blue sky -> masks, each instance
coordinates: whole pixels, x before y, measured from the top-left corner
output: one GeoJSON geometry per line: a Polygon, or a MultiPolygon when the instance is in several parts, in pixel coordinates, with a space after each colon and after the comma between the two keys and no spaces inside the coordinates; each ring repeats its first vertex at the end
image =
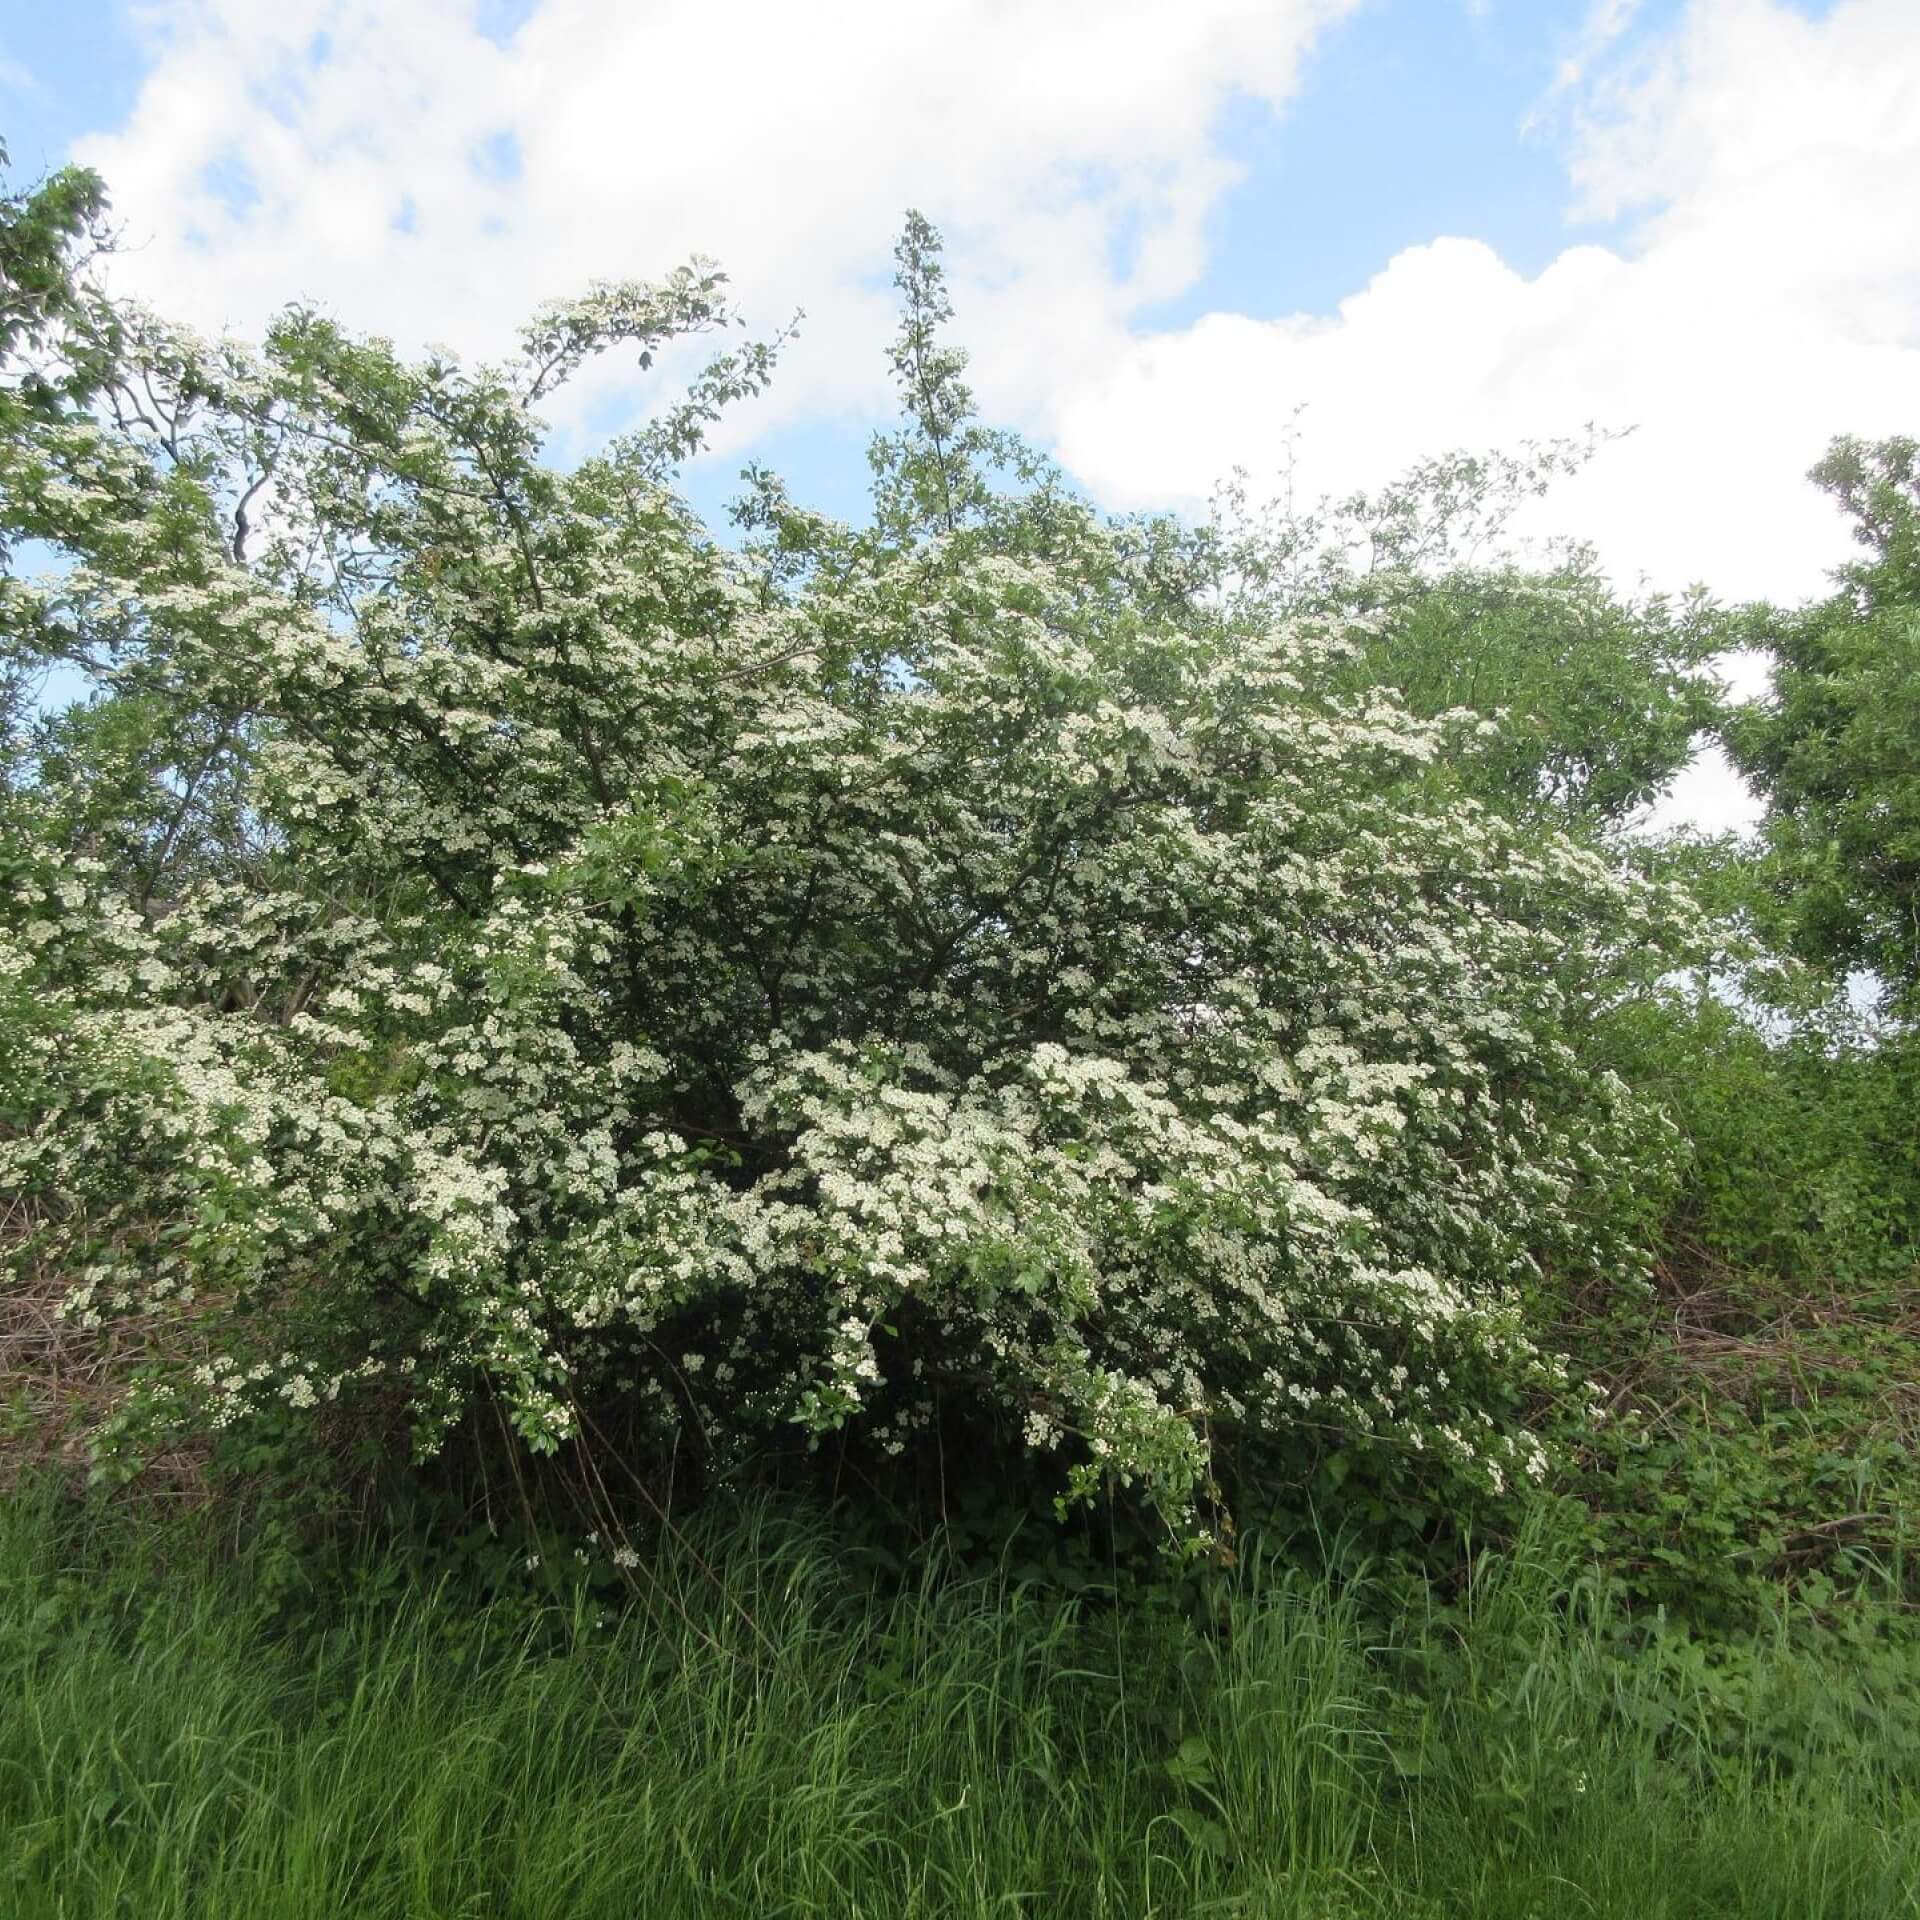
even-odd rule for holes
{"type": "Polygon", "coordinates": [[[1618,225],[1571,219],[1562,127],[1546,103],[1555,73],[1578,45],[1588,7],[1559,0],[1477,11],[1463,5],[1401,0],[1366,8],[1336,25],[1308,58],[1297,100],[1280,114],[1243,100],[1228,104],[1224,145],[1248,172],[1210,220],[1210,270],[1199,287],[1152,316],[1171,325],[1218,306],[1268,317],[1298,311],[1328,312],[1403,249],[1445,233],[1475,234],[1525,271],[1537,271],[1574,238],[1603,239],[1618,225]]]}
{"type": "MultiPolygon", "coordinates": [[[[654,276],[697,249],[724,262],[747,322],[764,333],[807,311],[771,394],[744,411],[687,479],[697,505],[716,512],[744,459],[763,459],[820,507],[860,511],[866,436],[888,416],[889,253],[902,209],[917,204],[946,231],[960,330],[985,410],[1047,445],[1098,500],[1198,513],[1231,468],[1274,484],[1290,438],[1306,492],[1382,484],[1420,456],[1602,426],[1633,431],[1545,504],[1535,530],[1585,537],[1625,587],[1795,599],[1820,591],[1845,537],[1803,474],[1833,434],[1920,431],[1920,6],[1909,0],[896,0],[142,0],[68,0],[0,15],[0,127],[25,175],[75,157],[105,172],[126,234],[116,284],[194,325],[247,331],[296,296],[404,343],[498,355],[531,305],[601,277],[654,276]]],[[[646,413],[688,369],[672,361],[648,379],[615,365],[587,380],[554,422],[564,448],[646,413]]]]}

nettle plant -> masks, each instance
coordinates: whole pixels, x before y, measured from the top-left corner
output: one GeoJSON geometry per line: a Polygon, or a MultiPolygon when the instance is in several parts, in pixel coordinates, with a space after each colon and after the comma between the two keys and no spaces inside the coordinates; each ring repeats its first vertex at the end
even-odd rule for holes
{"type": "Polygon", "coordinates": [[[720,276],[702,267],[544,311],[501,368],[408,361],[311,313],[288,313],[256,352],[114,309],[111,364],[82,405],[8,411],[0,471],[8,529],[59,550],[62,567],[4,585],[10,648],[85,663],[99,694],[40,726],[6,799],[4,1180],[37,1224],[20,1258],[63,1265],[80,1320],[136,1311],[196,1329],[147,1405],[186,1424],[403,1407],[422,1455],[489,1399],[537,1451],[583,1444],[601,1409],[735,1460],[793,1430],[897,1454],[956,1411],[1050,1461],[1065,1499],[1131,1486],[1191,1536],[1221,1462],[1306,1433],[1425,1458],[1457,1484],[1501,1487],[1544,1466],[1519,1410],[1560,1371],[1528,1331],[1541,1285],[1642,1269],[1640,1196],[1665,1168],[1668,1133],[1576,1052],[1581,1028],[1658,972],[1685,905],[1589,849],[1474,802],[1457,781],[1487,723],[1350,687],[1361,636],[1332,621],[1253,620],[1204,533],[1103,518],[1021,443],[978,425],[952,349],[936,237],[916,216],[900,244],[902,429],[874,441],[872,525],[836,525],[751,471],[731,545],[704,533],[671,485],[719,408],[768,378],[770,349],[722,352],[675,410],[566,471],[542,463],[541,403],[595,353],[655,353],[726,320],[720,276]]]}

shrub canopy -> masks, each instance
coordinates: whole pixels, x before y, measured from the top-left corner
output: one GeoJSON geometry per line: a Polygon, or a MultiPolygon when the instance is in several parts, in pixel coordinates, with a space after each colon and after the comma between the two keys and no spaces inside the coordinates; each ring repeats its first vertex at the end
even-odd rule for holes
{"type": "MultiPolygon", "coordinates": [[[[979,427],[950,348],[935,237],[916,219],[900,245],[902,430],[875,440],[873,523],[833,524],[753,472],[730,545],[697,525],[671,481],[720,407],[768,377],[769,348],[722,351],[674,410],[566,471],[543,461],[540,405],[595,353],[656,354],[727,321],[720,276],[697,263],[658,286],[607,286],[539,314],[501,367],[408,360],[311,312],[287,313],[255,352],[121,309],[97,400],[7,412],[0,464],[6,531],[55,550],[55,570],[3,583],[13,657],[84,663],[99,694],[40,727],[5,798],[1,1177],[38,1223],[27,1257],[65,1263],[81,1318],[135,1309],[192,1322],[202,1355],[151,1400],[170,1419],[228,1425],[264,1411],[402,1406],[424,1452],[485,1395],[536,1449],[570,1444],[612,1402],[732,1457],[794,1427],[895,1453],[956,1408],[1055,1461],[1067,1494],[1130,1483],[1181,1515],[1221,1460],[1313,1431],[1403,1452],[1482,1486],[1541,1470],[1519,1397],[1555,1370],[1530,1337],[1527,1302],[1542,1280],[1633,1272],[1667,1134],[1575,1052],[1582,1027],[1665,964],[1683,903],[1575,840],[1471,797],[1497,727],[1354,682],[1371,630],[1335,613],[1276,622],[1257,595],[1222,592],[1215,548],[1168,522],[1105,520],[1019,442],[979,427]]],[[[100,323],[80,311],[42,356],[98,350],[100,323]]]]}

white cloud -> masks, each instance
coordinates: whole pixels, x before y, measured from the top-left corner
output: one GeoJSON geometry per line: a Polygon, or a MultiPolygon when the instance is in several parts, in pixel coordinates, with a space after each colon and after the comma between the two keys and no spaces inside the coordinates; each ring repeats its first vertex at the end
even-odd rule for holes
{"type": "Polygon", "coordinates": [[[77,156],[105,172],[138,251],[120,264],[124,284],[205,325],[249,328],[292,295],[318,296],[351,320],[417,342],[496,351],[531,304],[599,277],[656,275],[695,250],[720,258],[757,329],[771,330],[802,304],[810,319],[775,391],[782,412],[872,403],[885,389],[880,344],[892,326],[886,254],[905,206],[916,203],[949,231],[956,285],[997,400],[1033,406],[1064,358],[1120,344],[1129,310],[1188,287],[1203,267],[1202,215],[1233,174],[1212,143],[1217,113],[1234,92],[1283,103],[1314,34],[1356,0],[1062,0],[1037,8],[996,0],[836,2],[546,0],[502,49],[452,0],[167,0],[156,12],[157,59],[127,126],[80,143],[77,156]],[[1139,239],[1130,272],[1115,274],[1111,249],[1123,230],[1139,239]],[[510,140],[518,167],[475,165],[489,143],[510,140]]]}
{"type": "Polygon", "coordinates": [[[1563,58],[1555,74],[1549,97],[1555,96],[1580,83],[1597,59],[1626,34],[1641,11],[1643,0],[1591,0],[1587,13],[1575,37],[1572,50],[1563,58]]]}
{"type": "Polygon", "coordinates": [[[1834,433],[1912,431],[1920,413],[1920,45],[1912,0],[1852,0],[1818,21],[1766,0],[1697,0],[1671,39],[1633,49],[1627,74],[1584,93],[1573,176],[1584,202],[1601,215],[1646,211],[1630,248],[1570,247],[1535,277],[1517,273],[1479,240],[1444,238],[1404,251],[1330,317],[1213,314],[1177,331],[1136,338],[1059,389],[1049,421],[1064,459],[1104,496],[1130,503],[1197,501],[1231,464],[1271,472],[1285,423],[1305,401],[1302,478],[1308,490],[1376,483],[1424,452],[1572,431],[1589,420],[1637,429],[1549,500],[1547,520],[1593,539],[1617,574],[1674,589],[1700,578],[1722,595],[1796,598],[1819,591],[1847,544],[1832,507],[1801,476],[1834,433]]]}

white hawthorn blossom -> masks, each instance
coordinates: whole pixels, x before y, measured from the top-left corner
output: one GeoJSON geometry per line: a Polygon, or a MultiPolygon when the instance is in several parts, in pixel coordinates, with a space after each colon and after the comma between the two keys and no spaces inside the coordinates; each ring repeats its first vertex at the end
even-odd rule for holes
{"type": "MultiPolygon", "coordinates": [[[[1178,1515],[1221,1465],[1306,1433],[1418,1455],[1485,1487],[1540,1474],[1545,1457],[1514,1411],[1557,1364],[1536,1345],[1528,1304],[1545,1280],[1630,1275],[1644,1263],[1635,1190],[1661,1177],[1662,1128],[1575,1058],[1579,1026],[1658,969],[1685,905],[1582,847],[1461,799],[1445,768],[1477,748],[1474,716],[1416,719],[1389,694],[1337,692],[1354,646],[1337,626],[1252,622],[1206,591],[1196,547],[1175,529],[1104,523],[1022,450],[967,424],[955,357],[904,358],[910,428],[876,444],[875,526],[833,525],[756,478],[738,552],[709,540],[665,484],[711,406],[765,377],[760,349],[722,355],[686,410],[565,472],[542,464],[536,403],[589,352],[658,343],[722,317],[705,270],[544,313],[507,369],[412,364],[296,313],[256,353],[125,316],[116,374],[95,416],[14,421],[0,446],[10,525],[71,558],[59,575],[9,583],[10,630],[97,673],[104,713],[147,727],[144,815],[118,828],[102,814],[120,750],[104,728],[8,801],[0,1027],[25,1116],[0,1142],[0,1178],[39,1222],[31,1257],[66,1262],[74,1314],[189,1314],[215,1353],[178,1381],[175,1407],[209,1422],[398,1402],[430,1451],[487,1386],[536,1448],[571,1443],[585,1409],[618,1398],[724,1452],[786,1427],[900,1447],[957,1404],[1044,1456],[1072,1495],[1131,1485],[1178,1515]]],[[[926,256],[908,262],[909,334],[928,319],[926,256]]]]}

